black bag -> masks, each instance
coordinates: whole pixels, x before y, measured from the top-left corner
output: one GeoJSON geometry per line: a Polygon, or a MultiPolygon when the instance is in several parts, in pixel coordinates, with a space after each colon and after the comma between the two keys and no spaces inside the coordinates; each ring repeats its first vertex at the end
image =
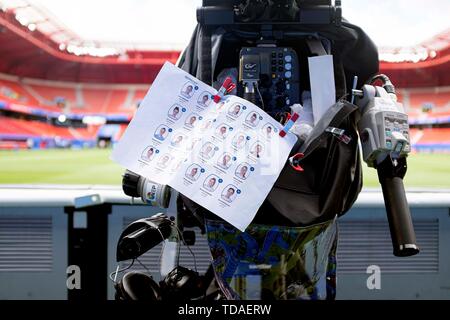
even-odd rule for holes
{"type": "MultiPolygon", "coordinates": [[[[294,224],[299,226],[322,222],[332,219],[337,215],[342,215],[351,207],[360,192],[362,185],[361,159],[358,150],[358,137],[356,125],[359,113],[357,107],[345,101],[340,101],[334,105],[330,109],[316,125],[308,140],[303,145],[294,147],[291,154],[299,152],[305,154],[300,163],[304,170],[303,172],[296,171],[287,162],[267,199],[277,212],[294,224]],[[344,130],[344,134],[340,135],[331,132],[326,128],[344,130]]],[[[264,216],[270,214],[269,212],[261,212],[264,216]]]]}
{"type": "MultiPolygon", "coordinates": [[[[362,186],[361,160],[358,147],[357,123],[359,115],[357,107],[341,99],[321,118],[304,144],[294,146],[291,155],[301,151],[305,155],[300,164],[304,168],[304,172],[296,171],[286,164],[273,188],[259,210],[253,222],[262,224],[292,226],[305,226],[329,220],[348,211],[356,199],[362,186]],[[344,130],[345,142],[327,129],[336,128],[344,130]]],[[[354,76],[358,76],[358,86],[365,82],[378,71],[378,55],[376,47],[360,28],[344,21],[342,26],[296,26],[296,31],[314,34],[331,41],[331,53],[333,55],[336,90],[337,97],[345,96],[354,76]]],[[[222,68],[237,66],[238,52],[247,43],[231,30],[220,28],[205,31],[202,26],[197,26],[190,43],[180,58],[179,67],[206,82],[212,77],[216,77],[222,68]],[[209,63],[202,63],[206,56],[209,63]]],[[[220,219],[207,210],[180,194],[179,213],[195,216],[199,221],[205,217],[209,219],[220,219]]],[[[289,39],[284,44],[302,50],[306,47],[299,39],[289,39]]],[[[309,78],[300,80],[309,83],[309,78]]]]}

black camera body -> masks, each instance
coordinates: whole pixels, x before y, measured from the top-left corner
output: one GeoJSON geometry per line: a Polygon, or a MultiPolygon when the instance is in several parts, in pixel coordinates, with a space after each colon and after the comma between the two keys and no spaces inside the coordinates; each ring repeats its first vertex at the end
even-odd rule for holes
{"type": "Polygon", "coordinates": [[[242,48],[239,54],[239,81],[243,88],[242,89],[247,96],[247,100],[251,100],[269,114],[275,114],[278,112],[290,112],[289,108],[292,104],[300,102],[299,73],[299,64],[296,51],[291,48],[286,47],[268,46],[261,46],[259,47],[246,47],[242,48]],[[246,91],[249,87],[253,87],[256,92],[250,97],[246,91]]]}
{"type": "Polygon", "coordinates": [[[197,19],[200,24],[205,25],[214,25],[253,24],[267,23],[274,24],[331,24],[340,25],[342,18],[341,1],[337,0],[333,2],[330,0],[203,0],[203,6],[197,10],[197,19]]]}
{"type": "Polygon", "coordinates": [[[137,220],[126,227],[119,238],[116,254],[116,259],[118,262],[131,259],[135,259],[154,247],[166,239],[171,235],[173,226],[173,221],[163,214],[161,213],[150,217],[137,220]]]}
{"type": "MultiPolygon", "coordinates": [[[[334,72],[337,97],[348,93],[355,74],[363,83],[378,71],[378,56],[374,44],[360,29],[342,21],[341,1],[315,0],[203,0],[203,6],[197,10],[198,25],[190,44],[180,58],[179,66],[206,83],[211,85],[218,76],[218,71],[233,68],[238,69],[238,95],[254,103],[278,120],[277,113],[289,113],[291,104],[302,103],[300,92],[309,90],[308,57],[316,55],[332,54],[334,58],[334,72]],[[220,41],[227,42],[226,47],[220,41]],[[220,29],[225,30],[221,35],[220,29]]],[[[140,296],[148,300],[175,299],[193,299],[205,296],[208,285],[212,283],[214,275],[202,276],[195,271],[177,265],[158,285],[150,276],[128,272],[116,286],[119,298],[135,300],[140,296]],[[146,285],[148,294],[135,294],[132,285],[135,281],[146,285]]],[[[117,251],[117,261],[135,259],[169,237],[174,230],[174,222],[165,215],[161,214],[134,222],[124,230],[119,240],[117,251]]],[[[349,168],[356,173],[351,181],[339,182],[339,192],[322,192],[317,198],[311,197],[309,184],[292,197],[305,199],[306,207],[323,208],[311,215],[316,218],[324,215],[324,211],[333,212],[333,217],[344,214],[356,199],[362,184],[360,159],[356,145],[346,153],[356,154],[350,161],[335,158],[341,162],[348,162],[341,171],[347,173],[349,168]],[[322,199],[328,205],[336,203],[331,209],[321,204],[322,199]],[[349,194],[344,197],[343,190],[349,194]]],[[[280,225],[299,224],[292,217],[275,208],[268,196],[268,203],[263,204],[255,219],[256,223],[280,225]]],[[[177,198],[178,212],[187,212],[196,219],[179,219],[179,221],[203,221],[203,217],[212,217],[209,212],[181,195],[177,198]]],[[[293,183],[311,180],[318,181],[315,176],[321,174],[311,156],[310,172],[303,173],[301,179],[289,179],[293,183]]],[[[138,175],[130,175],[124,182],[124,190],[132,196],[140,196],[136,192],[139,180],[138,175]]],[[[336,174],[332,172],[329,180],[336,180],[336,174]]],[[[348,124],[354,118],[346,117],[348,124]]],[[[325,187],[334,188],[334,182],[325,187]]],[[[303,224],[318,222],[310,220],[303,224]]],[[[322,138],[317,144],[327,140],[322,138]]],[[[181,222],[179,229],[184,229],[181,222]]],[[[328,137],[326,131],[323,136],[328,137]]]]}

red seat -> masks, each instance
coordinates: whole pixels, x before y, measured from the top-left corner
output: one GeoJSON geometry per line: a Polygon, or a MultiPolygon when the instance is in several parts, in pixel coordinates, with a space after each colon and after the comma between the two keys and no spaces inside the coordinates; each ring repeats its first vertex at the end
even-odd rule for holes
{"type": "Polygon", "coordinates": [[[5,117],[0,117],[0,134],[16,134],[40,137],[45,137],[50,138],[55,137],[59,137],[67,139],[95,139],[99,127],[75,128],[60,127],[38,121],[33,121],[17,119],[5,117]]]}
{"type": "MultiPolygon", "coordinates": [[[[426,128],[428,129],[424,129],[420,132],[423,134],[420,138],[416,143],[421,144],[431,144],[450,143],[450,128],[426,128]]],[[[411,132],[411,136],[413,136],[413,132],[411,132]]],[[[416,131],[417,133],[417,128],[416,131]]]]}

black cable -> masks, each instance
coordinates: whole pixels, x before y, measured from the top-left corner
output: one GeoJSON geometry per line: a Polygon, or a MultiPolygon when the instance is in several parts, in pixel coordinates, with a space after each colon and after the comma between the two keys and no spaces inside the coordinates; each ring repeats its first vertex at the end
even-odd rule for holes
{"type": "Polygon", "coordinates": [[[373,84],[375,81],[380,80],[383,84],[383,86],[382,86],[386,91],[389,95],[390,94],[396,95],[395,87],[394,86],[387,75],[383,74],[380,74],[376,75],[370,79],[369,84],[373,84]]]}
{"type": "Polygon", "coordinates": [[[151,272],[137,257],[136,260],[146,271],[150,276],[152,276],[151,272]]]}
{"type": "Polygon", "coordinates": [[[255,86],[255,88],[258,93],[261,103],[261,109],[264,110],[265,110],[265,106],[263,98],[259,89],[258,83],[256,83],[255,86]]]}
{"type": "Polygon", "coordinates": [[[114,282],[115,283],[116,283],[115,278],[114,279],[112,278],[114,274],[114,277],[117,275],[117,274],[129,269],[133,266],[135,259],[133,259],[131,263],[128,266],[121,269],[119,269],[110,273],[109,276],[110,280],[114,282]]]}
{"type": "MultiPolygon", "coordinates": [[[[184,238],[180,229],[174,223],[174,226],[178,232],[179,238],[180,239],[181,239],[183,243],[187,248],[191,254],[193,258],[194,262],[194,268],[197,273],[197,264],[195,255],[191,249],[189,245],[188,246],[184,238]]],[[[179,264],[179,255],[178,258],[177,264],[179,264]]]]}

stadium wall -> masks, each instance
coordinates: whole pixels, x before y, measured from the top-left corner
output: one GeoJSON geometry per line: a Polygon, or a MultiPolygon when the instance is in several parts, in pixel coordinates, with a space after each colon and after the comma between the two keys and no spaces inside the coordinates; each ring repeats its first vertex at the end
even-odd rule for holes
{"type": "MultiPolygon", "coordinates": [[[[104,264],[104,272],[91,281],[104,287],[105,297],[112,299],[115,292],[111,281],[106,282],[109,273],[116,269],[115,257],[117,240],[124,227],[132,221],[158,213],[159,209],[145,206],[139,201],[133,202],[131,198],[124,196],[120,188],[108,187],[26,187],[2,186],[0,193],[0,299],[68,299],[71,291],[66,288],[66,269],[71,259],[70,238],[70,226],[83,233],[88,233],[90,215],[107,214],[106,225],[95,227],[94,233],[106,227],[107,233],[102,252],[107,252],[106,261],[101,260],[101,251],[96,255],[81,272],[81,276],[89,277],[89,266],[98,266],[104,264]],[[71,211],[79,214],[70,215],[71,211]]],[[[365,190],[360,195],[353,208],[339,220],[338,275],[337,299],[447,299],[450,291],[450,271],[447,267],[450,263],[450,191],[411,191],[407,193],[421,253],[413,257],[397,258],[392,255],[392,250],[382,195],[378,190],[365,190]],[[381,290],[371,290],[367,289],[367,266],[376,265],[381,268],[381,290]]],[[[205,237],[198,232],[194,249],[199,270],[205,272],[209,262],[209,254],[205,237]]],[[[141,262],[145,263],[155,278],[159,279],[159,256],[162,245],[158,245],[142,257],[141,262]]],[[[193,268],[193,260],[186,248],[181,248],[180,261],[185,266],[193,268]]],[[[95,238],[86,238],[81,249],[94,245],[95,238]]],[[[145,271],[138,264],[134,269],[145,271]]],[[[77,254],[82,255],[82,250],[78,249],[77,254]]]]}

